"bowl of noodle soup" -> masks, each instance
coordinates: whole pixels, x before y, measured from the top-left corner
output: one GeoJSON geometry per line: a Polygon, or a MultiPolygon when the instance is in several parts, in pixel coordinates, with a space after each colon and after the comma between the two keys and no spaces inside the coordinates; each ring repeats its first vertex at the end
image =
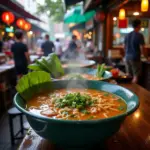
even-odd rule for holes
{"type": "Polygon", "coordinates": [[[26,115],[28,121],[30,125],[37,134],[55,144],[64,147],[72,147],[76,148],[87,147],[103,142],[118,131],[122,123],[129,114],[133,113],[137,109],[139,105],[139,101],[137,96],[132,92],[127,89],[120,86],[101,81],[86,81],[76,80],[72,81],[65,80],[55,81],[48,83],[50,88],[49,90],[45,90],[32,96],[26,103],[19,94],[16,94],[14,98],[14,102],[17,108],[26,115]]]}

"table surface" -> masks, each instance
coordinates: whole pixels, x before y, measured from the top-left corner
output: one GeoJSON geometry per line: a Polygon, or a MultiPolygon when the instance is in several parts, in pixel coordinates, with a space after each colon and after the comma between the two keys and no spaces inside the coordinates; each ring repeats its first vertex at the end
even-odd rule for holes
{"type": "MultiPolygon", "coordinates": [[[[123,86],[129,89],[138,95],[140,102],[140,106],[135,113],[134,113],[126,118],[119,131],[105,143],[104,149],[109,150],[150,150],[150,92],[149,92],[140,86],[135,84],[121,84],[121,86],[123,86]]],[[[32,130],[31,129],[31,133],[24,138],[19,148],[19,150],[56,150],[56,148],[46,140],[40,137],[32,130]]],[[[100,150],[100,147],[95,149],[100,150]]]]}

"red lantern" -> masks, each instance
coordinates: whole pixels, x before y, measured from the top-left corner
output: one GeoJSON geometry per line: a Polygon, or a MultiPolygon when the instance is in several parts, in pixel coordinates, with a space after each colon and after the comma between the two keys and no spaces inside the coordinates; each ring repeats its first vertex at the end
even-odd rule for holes
{"type": "Polygon", "coordinates": [[[25,20],[21,18],[17,19],[16,23],[19,28],[23,29],[24,28],[25,20]]]}
{"type": "Polygon", "coordinates": [[[14,13],[8,12],[3,12],[2,15],[2,21],[9,25],[10,24],[14,22],[15,18],[13,14],[14,13]]]}
{"type": "Polygon", "coordinates": [[[25,22],[24,26],[24,30],[29,31],[31,28],[31,24],[29,22],[25,22]]]}
{"type": "Polygon", "coordinates": [[[104,21],[105,20],[105,16],[104,12],[100,12],[96,13],[95,19],[97,22],[104,21]]]}

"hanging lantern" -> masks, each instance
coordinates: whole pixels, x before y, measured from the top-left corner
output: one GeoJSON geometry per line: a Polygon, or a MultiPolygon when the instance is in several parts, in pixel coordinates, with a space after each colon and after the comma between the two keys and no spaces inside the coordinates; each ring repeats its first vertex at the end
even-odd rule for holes
{"type": "Polygon", "coordinates": [[[124,20],[126,16],[125,15],[125,9],[120,9],[119,14],[119,18],[120,20],[124,20]]]}
{"type": "Polygon", "coordinates": [[[21,18],[19,18],[18,20],[17,18],[16,24],[19,28],[23,29],[25,22],[25,20],[21,18]]]}
{"type": "Polygon", "coordinates": [[[3,12],[2,15],[2,21],[9,25],[14,22],[15,18],[13,14],[14,13],[8,12],[3,12]]]}
{"type": "Polygon", "coordinates": [[[23,29],[27,31],[29,31],[31,28],[31,24],[29,22],[25,22],[24,27],[23,29]]]}
{"type": "Polygon", "coordinates": [[[105,13],[103,12],[98,12],[97,14],[96,12],[95,19],[98,23],[99,22],[101,21],[101,22],[105,20],[105,13]]]}
{"type": "Polygon", "coordinates": [[[143,12],[147,12],[149,7],[149,1],[147,0],[142,0],[141,3],[141,11],[143,12]]]}

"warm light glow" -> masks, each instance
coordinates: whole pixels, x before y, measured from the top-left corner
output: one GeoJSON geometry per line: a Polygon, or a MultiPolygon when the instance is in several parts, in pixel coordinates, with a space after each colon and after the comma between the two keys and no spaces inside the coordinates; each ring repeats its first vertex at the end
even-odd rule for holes
{"type": "Polygon", "coordinates": [[[0,34],[4,35],[6,33],[4,31],[0,34]]]}
{"type": "Polygon", "coordinates": [[[133,14],[134,16],[138,16],[139,14],[139,12],[134,12],[133,14]]]}
{"type": "Polygon", "coordinates": [[[13,26],[10,26],[10,29],[13,30],[13,26]]]}
{"type": "Polygon", "coordinates": [[[125,15],[125,9],[120,9],[119,14],[119,18],[120,20],[124,20],[126,16],[125,15]]]}
{"type": "Polygon", "coordinates": [[[16,17],[12,14],[14,13],[8,12],[3,12],[1,18],[2,16],[2,21],[9,25],[14,22],[15,18],[16,17]]]}
{"type": "Polygon", "coordinates": [[[16,23],[19,28],[23,29],[24,23],[25,25],[25,20],[22,18],[18,18],[20,19],[17,19],[16,23]]]}
{"type": "Polygon", "coordinates": [[[140,113],[139,112],[135,112],[134,115],[134,116],[137,120],[140,116],[140,113]]]}
{"type": "Polygon", "coordinates": [[[146,29],[142,28],[141,27],[141,31],[144,31],[146,29]]]}
{"type": "Polygon", "coordinates": [[[29,34],[32,35],[33,33],[33,31],[29,31],[29,34]]]}
{"type": "Polygon", "coordinates": [[[143,12],[147,12],[149,7],[149,1],[147,0],[142,0],[141,5],[141,11],[143,12]]]}
{"type": "Polygon", "coordinates": [[[9,19],[9,15],[6,15],[6,21],[10,20],[9,19]]]}
{"type": "Polygon", "coordinates": [[[29,22],[25,22],[24,26],[24,30],[29,31],[31,28],[31,24],[29,22]]]}
{"type": "Polygon", "coordinates": [[[14,33],[10,33],[8,34],[10,37],[14,37],[14,33]]]}
{"type": "Polygon", "coordinates": [[[115,34],[116,38],[120,38],[120,33],[117,33],[115,34]]]}
{"type": "Polygon", "coordinates": [[[113,21],[117,21],[117,17],[113,17],[113,21]]]}
{"type": "Polygon", "coordinates": [[[70,28],[76,25],[75,23],[70,23],[69,25],[69,29],[70,28]]]}
{"type": "Polygon", "coordinates": [[[89,32],[89,35],[92,35],[92,32],[89,32]]]}

